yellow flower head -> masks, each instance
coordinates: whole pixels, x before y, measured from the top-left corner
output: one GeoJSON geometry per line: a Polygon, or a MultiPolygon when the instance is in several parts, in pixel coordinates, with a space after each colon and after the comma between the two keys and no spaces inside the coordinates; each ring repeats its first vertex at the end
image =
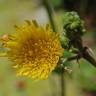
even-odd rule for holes
{"type": "Polygon", "coordinates": [[[4,43],[4,47],[7,47],[8,49],[8,56],[10,60],[14,62],[14,68],[16,68],[18,77],[19,76],[26,76],[39,79],[46,79],[48,76],[55,68],[56,67],[59,60],[59,57],[62,56],[63,50],[60,43],[59,36],[57,33],[53,32],[50,26],[48,25],[47,24],[45,29],[42,27],[38,25],[36,21],[31,21],[33,22],[25,21],[28,22],[23,25],[24,26],[18,27],[16,25],[16,30],[17,32],[11,35],[7,36],[4,36],[7,38],[3,38],[4,43]]]}

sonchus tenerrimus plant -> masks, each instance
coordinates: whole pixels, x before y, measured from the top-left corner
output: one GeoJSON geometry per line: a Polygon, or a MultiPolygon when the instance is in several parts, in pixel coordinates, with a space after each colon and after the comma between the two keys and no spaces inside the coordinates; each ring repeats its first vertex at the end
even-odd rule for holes
{"type": "Polygon", "coordinates": [[[84,58],[85,59],[95,66],[96,66],[96,62],[94,58],[90,55],[88,51],[88,47],[83,45],[82,38],[82,37],[86,31],[84,25],[84,21],[82,20],[81,19],[77,13],[75,12],[66,12],[63,17],[63,21],[62,19],[63,23],[64,35],[61,36],[61,42],[63,47],[67,49],[65,50],[70,50],[70,49],[74,52],[72,53],[76,53],[76,56],[73,57],[68,59],[69,60],[73,59],[77,59],[77,60],[81,58],[84,58]]]}
{"type": "MultiPolygon", "coordinates": [[[[4,48],[5,51],[3,52],[0,51],[0,55],[1,57],[4,56],[8,57],[9,60],[13,62],[13,66],[16,70],[17,74],[17,76],[23,76],[30,77],[33,79],[46,79],[56,68],[63,72],[64,70],[64,69],[70,70],[68,69],[67,69],[66,64],[68,65],[68,63],[63,62],[63,57],[68,60],[70,61],[70,60],[83,58],[85,59],[95,66],[96,66],[96,62],[94,58],[88,53],[88,47],[84,46],[83,45],[82,41],[82,37],[85,32],[84,24],[83,22],[77,14],[78,13],[72,12],[68,12],[64,15],[63,20],[63,25],[64,31],[60,36],[60,32],[54,32],[49,24],[46,25],[46,27],[44,27],[40,25],[35,21],[37,20],[32,20],[32,22],[27,20],[25,24],[19,27],[20,26],[15,26],[16,30],[17,31],[12,34],[6,34],[0,38],[1,48],[4,48]],[[71,49],[72,51],[72,58],[71,55],[69,59],[69,57],[67,57],[66,49],[69,54],[71,49]],[[73,55],[74,53],[75,55],[75,56],[73,55]],[[64,65],[65,63],[65,67],[64,65]]],[[[63,76],[62,79],[63,81],[63,76]]]]}

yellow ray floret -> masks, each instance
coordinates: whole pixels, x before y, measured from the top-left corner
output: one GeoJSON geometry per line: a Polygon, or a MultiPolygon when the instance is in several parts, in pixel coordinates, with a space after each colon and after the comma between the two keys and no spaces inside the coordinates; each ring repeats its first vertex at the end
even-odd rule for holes
{"type": "Polygon", "coordinates": [[[16,33],[13,34],[9,36],[9,38],[8,39],[5,35],[6,38],[3,38],[4,43],[4,47],[5,47],[9,49],[7,53],[10,60],[14,62],[14,68],[16,68],[18,77],[19,76],[26,76],[37,79],[46,79],[48,76],[55,68],[56,67],[59,60],[60,56],[62,56],[63,51],[64,51],[60,44],[59,35],[57,33],[53,32],[50,26],[48,25],[46,25],[46,28],[44,28],[38,25],[36,21],[31,21],[33,22],[26,21],[26,22],[23,26],[19,27],[15,26],[16,28],[16,33]]]}

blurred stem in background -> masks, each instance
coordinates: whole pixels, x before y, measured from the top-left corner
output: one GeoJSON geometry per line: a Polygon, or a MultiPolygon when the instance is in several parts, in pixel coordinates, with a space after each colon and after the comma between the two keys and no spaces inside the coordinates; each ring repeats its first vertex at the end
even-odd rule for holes
{"type": "Polygon", "coordinates": [[[54,20],[53,7],[52,8],[51,4],[49,0],[43,0],[43,4],[45,7],[47,11],[49,18],[50,22],[54,32],[56,32],[57,31],[56,24],[54,20]]]}
{"type": "MultiPolygon", "coordinates": [[[[50,22],[54,32],[57,32],[57,29],[56,24],[54,20],[53,8],[52,7],[50,3],[51,0],[50,1],[48,0],[43,0],[43,3],[47,11],[49,18],[50,22]]],[[[64,93],[65,95],[64,89],[65,91],[64,84],[64,72],[62,72],[61,75],[61,82],[60,80],[61,84],[61,96],[65,96],[64,93]]]]}
{"type": "MultiPolygon", "coordinates": [[[[63,90],[65,89],[64,84],[64,71],[62,71],[61,76],[61,96],[65,96],[65,92],[64,94],[65,91],[63,90]]],[[[64,69],[63,68],[63,70],[64,70],[64,69]]]]}

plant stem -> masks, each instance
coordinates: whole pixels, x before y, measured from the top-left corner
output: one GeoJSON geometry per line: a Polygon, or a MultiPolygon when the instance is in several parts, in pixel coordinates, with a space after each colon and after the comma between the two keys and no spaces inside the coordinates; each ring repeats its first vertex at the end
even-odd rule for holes
{"type": "Polygon", "coordinates": [[[85,52],[81,52],[81,56],[77,55],[72,57],[67,58],[66,62],[67,61],[70,61],[77,60],[77,61],[82,58],[83,58],[93,65],[95,68],[96,66],[96,61],[90,54],[90,52],[89,54],[87,50],[83,51],[85,52]]]}
{"type": "MultiPolygon", "coordinates": [[[[54,32],[58,31],[57,30],[56,25],[54,19],[53,12],[52,8],[53,9],[49,1],[50,0],[43,0],[43,3],[47,11],[49,18],[50,22],[54,32]]],[[[61,96],[64,96],[64,70],[61,74],[61,82],[60,80],[61,86],[61,96]]],[[[62,70],[62,69],[61,68],[61,70],[62,70]]]]}
{"type": "Polygon", "coordinates": [[[96,67],[96,60],[87,52],[89,51],[85,51],[83,54],[83,58],[87,60],[89,62],[95,67],[96,67]]]}
{"type": "Polygon", "coordinates": [[[43,4],[45,7],[47,11],[49,18],[50,22],[54,32],[58,31],[56,29],[56,25],[54,19],[53,13],[53,9],[51,5],[49,0],[43,0],[43,4]]]}
{"type": "Polygon", "coordinates": [[[64,96],[64,72],[62,72],[61,75],[61,96],[64,96]]]}

